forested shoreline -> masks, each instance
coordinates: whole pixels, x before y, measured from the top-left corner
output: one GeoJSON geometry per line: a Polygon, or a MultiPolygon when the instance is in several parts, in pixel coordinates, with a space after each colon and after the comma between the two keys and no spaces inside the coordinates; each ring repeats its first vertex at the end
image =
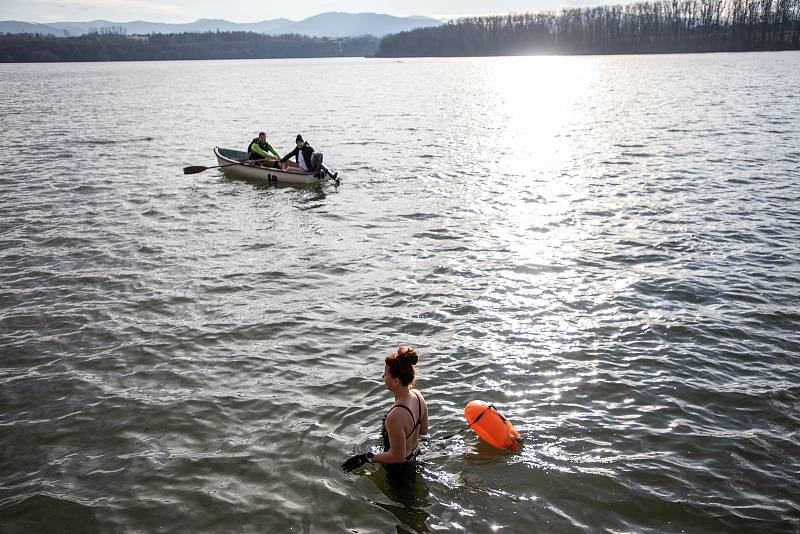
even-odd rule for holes
{"type": "Polygon", "coordinates": [[[272,36],[248,32],[215,32],[201,33],[155,34],[144,36],[128,36],[117,32],[107,31],[76,37],[58,37],[28,34],[12,34],[0,35],[0,62],[61,62],[225,59],[309,58],[314,57],[362,57],[374,53],[379,39],[371,36],[347,38],[317,38],[291,34],[272,36]]]}
{"type": "Polygon", "coordinates": [[[0,62],[125,61],[150,60],[239,59],[334,57],[363,57],[478,56],[546,54],[628,54],[800,50],[800,0],[660,0],[623,5],[567,9],[557,13],[551,12],[465,18],[454,20],[443,26],[417,29],[383,37],[321,38],[292,34],[273,36],[247,32],[220,32],[137,35],[129,36],[112,29],[78,37],[59,37],[25,34],[0,34],[0,62]]]}
{"type": "Polygon", "coordinates": [[[380,57],[523,55],[534,54],[621,54],[800,50],[800,0],[662,0],[622,5],[567,9],[560,12],[531,13],[501,16],[462,18],[439,27],[419,29],[383,37],[375,54],[380,57]]]}

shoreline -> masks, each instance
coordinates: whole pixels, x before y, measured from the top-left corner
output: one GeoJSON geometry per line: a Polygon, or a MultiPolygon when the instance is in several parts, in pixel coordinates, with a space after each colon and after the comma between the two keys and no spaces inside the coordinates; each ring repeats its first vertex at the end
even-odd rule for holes
{"type": "Polygon", "coordinates": [[[275,60],[316,60],[339,59],[413,60],[418,59],[469,59],[492,58],[559,57],[586,57],[595,56],[600,57],[623,56],[665,56],[758,53],[800,52],[800,48],[795,49],[757,49],[751,50],[679,51],[671,52],[661,51],[657,52],[599,53],[595,52],[577,53],[551,53],[496,55],[447,55],[391,56],[379,56],[375,55],[365,56],[299,56],[254,58],[246,57],[220,58],[173,58],[157,59],[59,60],[0,61],[0,65],[33,64],[66,64],[89,63],[133,63],[211,61],[252,61],[275,60]]]}

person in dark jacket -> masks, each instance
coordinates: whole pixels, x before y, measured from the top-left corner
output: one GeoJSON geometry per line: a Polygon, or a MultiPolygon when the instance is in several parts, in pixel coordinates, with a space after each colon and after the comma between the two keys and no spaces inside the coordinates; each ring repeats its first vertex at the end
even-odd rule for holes
{"type": "Polygon", "coordinates": [[[250,160],[259,161],[267,159],[271,159],[270,153],[272,153],[279,161],[281,157],[277,151],[268,143],[265,132],[260,132],[258,137],[253,139],[248,147],[248,159],[250,160]]]}
{"type": "Polygon", "coordinates": [[[337,178],[338,173],[331,173],[329,169],[323,164],[323,154],[314,150],[312,146],[307,143],[299,133],[296,138],[296,148],[287,154],[280,160],[284,167],[290,165],[298,167],[302,170],[317,173],[321,176],[326,175],[334,179],[337,178]],[[293,156],[295,160],[294,164],[288,162],[293,156]]]}

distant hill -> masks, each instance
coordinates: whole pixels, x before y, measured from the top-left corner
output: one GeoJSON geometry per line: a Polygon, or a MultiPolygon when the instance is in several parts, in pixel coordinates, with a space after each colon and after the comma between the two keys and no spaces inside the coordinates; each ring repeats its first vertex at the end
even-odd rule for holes
{"type": "Polygon", "coordinates": [[[93,30],[101,31],[113,29],[131,35],[212,32],[221,31],[225,32],[246,31],[270,35],[286,34],[291,33],[315,37],[344,37],[366,35],[381,37],[385,35],[420,28],[439,26],[442,22],[435,19],[424,17],[397,17],[389,15],[372,13],[349,13],[331,12],[309,17],[297,22],[286,19],[276,19],[250,23],[237,23],[219,19],[200,19],[192,23],[180,24],[158,23],[142,21],[123,22],[113,22],[105,20],[97,20],[85,22],[62,22],[42,24],[13,21],[0,21],[0,33],[16,34],[31,33],[47,34],[61,37],[83,35],[93,30]]]}
{"type": "Polygon", "coordinates": [[[441,21],[425,17],[397,17],[388,15],[371,13],[362,13],[354,14],[338,12],[330,12],[306,18],[293,24],[287,30],[293,33],[320,37],[324,36],[335,37],[366,35],[373,35],[379,37],[390,34],[422,28],[442,25],[441,21]]]}
{"type": "Polygon", "coordinates": [[[15,34],[35,34],[52,35],[62,37],[67,36],[63,29],[56,28],[45,24],[31,23],[19,21],[0,21],[0,33],[15,34]]]}
{"type": "MultiPolygon", "coordinates": [[[[123,30],[129,35],[165,34],[180,33],[198,33],[220,31],[224,32],[249,31],[256,33],[269,34],[288,33],[281,30],[295,23],[287,19],[278,19],[254,23],[236,23],[218,19],[200,19],[192,23],[180,24],[158,23],[142,21],[135,21],[122,23],[105,20],[97,20],[85,22],[61,22],[48,24],[48,26],[66,31],[71,36],[78,36],[86,34],[93,30],[98,30],[114,28],[123,30]]],[[[11,33],[34,33],[32,32],[11,32],[3,29],[4,23],[0,22],[0,32],[11,33]]]]}

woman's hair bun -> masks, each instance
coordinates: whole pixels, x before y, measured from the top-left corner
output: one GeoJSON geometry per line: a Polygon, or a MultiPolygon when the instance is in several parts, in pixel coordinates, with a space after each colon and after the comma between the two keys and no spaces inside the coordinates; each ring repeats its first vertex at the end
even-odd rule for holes
{"type": "Polygon", "coordinates": [[[386,356],[385,363],[388,367],[389,373],[392,377],[399,379],[404,386],[413,385],[415,378],[415,366],[419,360],[416,350],[408,347],[400,346],[397,350],[386,356]]]}
{"type": "Polygon", "coordinates": [[[400,346],[397,351],[397,358],[398,360],[411,365],[416,365],[419,360],[418,354],[414,348],[400,346]]]}

